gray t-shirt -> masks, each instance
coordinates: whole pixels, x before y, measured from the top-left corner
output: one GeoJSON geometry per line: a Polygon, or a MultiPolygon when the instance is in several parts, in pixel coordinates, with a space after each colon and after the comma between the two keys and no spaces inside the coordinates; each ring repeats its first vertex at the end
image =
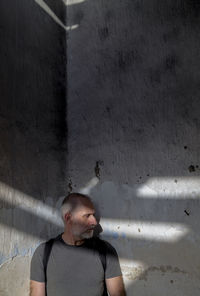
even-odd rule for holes
{"type": "MultiPolygon", "coordinates": [[[[47,268],[47,296],[54,296],[102,296],[104,287],[104,271],[98,250],[94,248],[91,248],[90,240],[86,240],[83,245],[77,246],[67,245],[62,239],[61,235],[54,241],[49,258],[47,268]]],[[[117,254],[115,250],[108,242],[104,242],[104,246],[106,251],[106,263],[105,278],[111,278],[122,275],[117,254]]],[[[31,265],[31,280],[42,282],[45,282],[45,278],[43,262],[45,243],[42,243],[36,250],[32,258],[31,265]]]]}

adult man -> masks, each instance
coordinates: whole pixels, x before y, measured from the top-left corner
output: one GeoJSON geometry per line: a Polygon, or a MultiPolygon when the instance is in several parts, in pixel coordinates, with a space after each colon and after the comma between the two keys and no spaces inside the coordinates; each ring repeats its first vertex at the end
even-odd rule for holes
{"type": "Polygon", "coordinates": [[[31,264],[31,282],[30,289],[31,291],[30,296],[46,296],[45,292],[49,296],[103,296],[105,285],[110,296],[125,296],[125,291],[117,254],[114,248],[109,244],[98,239],[92,238],[94,229],[97,224],[94,207],[89,197],[85,195],[77,193],[72,193],[65,198],[62,205],[62,217],[65,225],[64,232],[54,240],[48,260],[46,271],[44,265],[45,247],[45,243],[41,244],[36,250],[33,256],[31,264]],[[106,264],[102,264],[102,259],[100,253],[103,245],[104,253],[106,264]],[[98,248],[101,244],[101,250],[98,248]]]}

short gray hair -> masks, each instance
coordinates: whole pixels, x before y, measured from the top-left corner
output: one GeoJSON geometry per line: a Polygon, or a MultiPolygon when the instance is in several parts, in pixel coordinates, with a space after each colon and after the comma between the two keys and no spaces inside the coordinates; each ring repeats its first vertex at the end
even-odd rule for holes
{"type": "Polygon", "coordinates": [[[61,212],[63,221],[64,221],[64,217],[66,213],[71,212],[80,204],[83,199],[91,201],[90,197],[84,194],[78,193],[69,193],[64,199],[61,206],[61,212]]]}

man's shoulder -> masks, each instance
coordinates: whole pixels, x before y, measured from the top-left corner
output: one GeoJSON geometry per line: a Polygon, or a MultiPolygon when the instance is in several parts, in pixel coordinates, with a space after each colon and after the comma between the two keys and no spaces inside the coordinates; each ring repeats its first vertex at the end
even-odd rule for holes
{"type": "Polygon", "coordinates": [[[39,244],[35,249],[34,254],[39,254],[44,252],[46,242],[43,242],[39,244]]]}
{"type": "Polygon", "coordinates": [[[39,244],[36,248],[34,252],[34,254],[39,254],[43,255],[47,248],[52,247],[53,243],[56,241],[60,240],[61,235],[60,233],[57,237],[51,238],[39,244]]]}

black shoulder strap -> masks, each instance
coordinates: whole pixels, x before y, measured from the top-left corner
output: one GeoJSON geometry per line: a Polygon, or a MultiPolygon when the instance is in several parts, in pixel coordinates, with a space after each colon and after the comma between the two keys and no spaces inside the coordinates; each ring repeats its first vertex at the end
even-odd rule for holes
{"type": "Polygon", "coordinates": [[[52,248],[54,241],[54,239],[51,239],[45,243],[45,245],[43,259],[44,272],[45,278],[45,295],[47,295],[47,291],[46,287],[47,283],[47,267],[49,258],[52,248]]]}
{"type": "Polygon", "coordinates": [[[96,238],[94,239],[95,241],[95,246],[98,251],[99,255],[104,271],[104,289],[103,296],[108,296],[106,285],[105,279],[106,263],[107,265],[106,256],[106,246],[104,240],[103,242],[100,238],[96,238]]]}
{"type": "Polygon", "coordinates": [[[106,247],[104,241],[102,241],[102,240],[98,238],[97,240],[96,238],[97,251],[98,249],[99,256],[105,273],[106,269],[106,247]]]}

